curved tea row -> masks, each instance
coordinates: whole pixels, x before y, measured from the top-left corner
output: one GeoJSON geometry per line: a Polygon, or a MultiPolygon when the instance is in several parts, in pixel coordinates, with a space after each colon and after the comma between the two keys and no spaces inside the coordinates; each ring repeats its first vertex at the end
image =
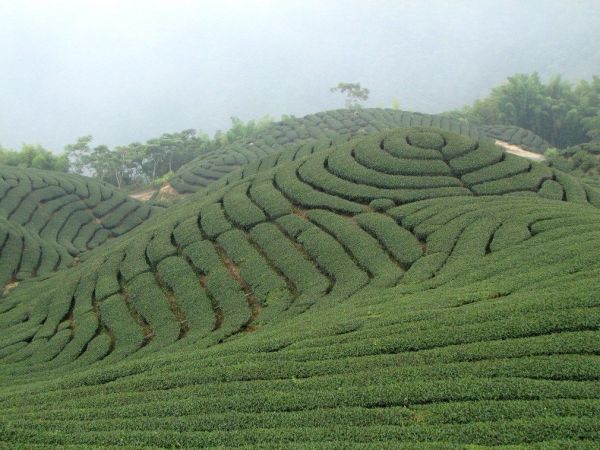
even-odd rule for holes
{"type": "Polygon", "coordinates": [[[520,146],[526,149],[534,152],[543,154],[551,145],[546,141],[532,131],[515,126],[503,125],[489,125],[485,126],[480,126],[479,130],[488,137],[496,139],[520,146]]]}
{"type": "MultiPolygon", "coordinates": [[[[5,327],[0,340],[7,361],[57,365],[72,360],[120,359],[137,352],[146,353],[180,341],[210,345],[278,318],[302,312],[323,297],[346,298],[366,287],[392,287],[405,280],[424,281],[448,259],[429,244],[426,236],[401,221],[403,212],[427,199],[512,194],[597,203],[599,194],[569,177],[530,161],[504,154],[499,147],[424,127],[378,134],[345,143],[268,170],[257,170],[253,176],[235,181],[214,192],[201,195],[169,210],[168,216],[107,247],[76,270],[19,288],[3,302],[5,327]]],[[[507,234],[500,226],[505,219],[488,220],[480,238],[497,246],[489,230],[507,234]]],[[[457,233],[467,225],[458,220],[457,233]]]]}
{"type": "Polygon", "coordinates": [[[274,124],[251,138],[229,144],[213,152],[199,157],[181,168],[171,181],[171,185],[180,193],[195,192],[209,185],[232,171],[265,157],[293,147],[299,150],[304,146],[313,144],[317,141],[335,142],[357,136],[384,131],[392,128],[418,126],[432,126],[475,138],[479,136],[478,130],[470,125],[447,117],[387,109],[376,109],[344,110],[337,110],[308,115],[302,118],[291,118],[274,124]]]}
{"type": "Polygon", "coordinates": [[[0,167],[0,232],[4,237],[0,239],[0,285],[4,286],[7,282],[46,274],[74,263],[77,256],[106,242],[109,238],[119,236],[131,230],[161,210],[156,207],[151,207],[135,200],[102,183],[76,175],[29,169],[0,167]]]}

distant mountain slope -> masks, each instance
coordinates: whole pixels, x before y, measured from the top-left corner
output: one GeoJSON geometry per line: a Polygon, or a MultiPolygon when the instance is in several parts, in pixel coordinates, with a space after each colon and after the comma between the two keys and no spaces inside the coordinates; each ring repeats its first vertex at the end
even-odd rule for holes
{"type": "Polygon", "coordinates": [[[103,245],[78,266],[42,279],[26,280],[0,300],[0,443],[12,447],[79,445],[83,446],[180,447],[380,448],[385,447],[445,448],[519,444],[560,447],[597,443],[600,412],[599,313],[600,192],[571,177],[537,163],[505,154],[500,147],[441,130],[420,127],[373,133],[301,157],[296,153],[231,175],[227,183],[193,195],[124,236],[103,245]]]}
{"type": "Polygon", "coordinates": [[[160,210],[132,199],[109,186],[91,179],[72,174],[56,173],[47,171],[0,166],[0,233],[5,237],[0,239],[1,250],[0,257],[0,285],[4,285],[13,278],[19,280],[32,276],[48,274],[55,269],[65,267],[73,263],[73,258],[85,251],[97,247],[110,238],[124,234],[143,222],[160,210]]]}

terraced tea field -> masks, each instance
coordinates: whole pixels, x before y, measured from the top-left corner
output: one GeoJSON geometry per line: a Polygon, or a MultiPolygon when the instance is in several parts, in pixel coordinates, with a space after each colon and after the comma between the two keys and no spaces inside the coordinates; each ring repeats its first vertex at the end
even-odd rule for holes
{"type": "Polygon", "coordinates": [[[55,270],[73,265],[81,253],[99,246],[110,238],[123,235],[159,212],[161,208],[151,207],[132,199],[109,186],[81,176],[32,169],[0,168],[0,253],[0,284],[4,287],[8,282],[49,274],[55,270]]]}
{"type": "Polygon", "coordinates": [[[231,162],[210,185],[134,228],[86,253],[80,264],[45,277],[25,280],[0,298],[0,443],[9,448],[68,446],[99,447],[453,448],[524,445],[535,448],[596,447],[600,409],[599,312],[600,190],[541,164],[507,154],[491,142],[437,128],[413,127],[383,131],[367,129],[362,137],[282,143],[262,157],[231,162]]]}
{"type": "Polygon", "coordinates": [[[501,139],[507,143],[522,146],[526,149],[541,153],[547,148],[545,141],[530,131],[514,127],[474,127],[467,123],[443,116],[377,108],[368,109],[328,111],[299,118],[291,118],[274,124],[250,138],[231,143],[213,152],[201,156],[181,168],[171,182],[171,186],[178,192],[183,194],[197,191],[209,186],[229,173],[247,165],[256,163],[263,158],[285,152],[292,157],[300,157],[312,152],[324,149],[336,142],[341,142],[353,137],[400,127],[423,126],[435,127],[473,138],[501,139]]]}

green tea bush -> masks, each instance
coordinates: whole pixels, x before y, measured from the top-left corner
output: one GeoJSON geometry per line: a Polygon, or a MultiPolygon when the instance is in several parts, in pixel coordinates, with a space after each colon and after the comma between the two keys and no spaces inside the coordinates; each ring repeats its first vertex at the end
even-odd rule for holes
{"type": "Polygon", "coordinates": [[[357,266],[366,271],[369,276],[371,284],[375,286],[393,286],[401,274],[401,270],[379,244],[377,240],[361,229],[354,223],[335,214],[324,210],[313,210],[308,212],[308,217],[321,228],[327,230],[344,248],[353,258],[356,262],[357,266]]]}
{"type": "Polygon", "coordinates": [[[368,283],[368,276],[366,272],[362,270],[353,262],[351,257],[335,239],[329,234],[315,226],[309,228],[301,233],[297,239],[301,243],[308,253],[324,271],[332,277],[335,281],[330,295],[345,297],[355,292],[368,283]]]}
{"type": "Polygon", "coordinates": [[[99,309],[102,320],[110,332],[110,337],[115,340],[110,344],[115,348],[107,358],[114,361],[121,359],[138,350],[144,344],[144,338],[142,329],[136,322],[132,321],[129,311],[121,295],[114,295],[99,303],[99,309]]]}
{"type": "Polygon", "coordinates": [[[378,239],[384,247],[398,262],[404,266],[409,266],[422,256],[422,246],[413,234],[400,226],[391,218],[386,215],[371,213],[367,213],[356,216],[356,222],[368,232],[378,239]]]}
{"type": "Polygon", "coordinates": [[[330,283],[327,277],[322,274],[309,255],[295,246],[295,241],[292,241],[287,237],[275,226],[271,224],[259,224],[251,230],[250,236],[261,251],[286,278],[290,280],[297,291],[316,296],[323,296],[330,288],[330,283]]]}
{"type": "Polygon", "coordinates": [[[10,254],[21,256],[10,258],[14,267],[10,270],[3,270],[0,261],[0,271],[5,283],[14,275],[21,280],[37,275],[46,275],[55,270],[71,265],[74,257],[78,257],[88,250],[101,244],[111,237],[123,235],[148,219],[157,215],[161,208],[147,206],[122,194],[115,189],[90,179],[73,174],[57,173],[34,169],[0,168],[0,219],[8,221],[2,227],[15,227],[13,233],[24,235],[21,244],[7,243],[13,247],[10,254]]]}

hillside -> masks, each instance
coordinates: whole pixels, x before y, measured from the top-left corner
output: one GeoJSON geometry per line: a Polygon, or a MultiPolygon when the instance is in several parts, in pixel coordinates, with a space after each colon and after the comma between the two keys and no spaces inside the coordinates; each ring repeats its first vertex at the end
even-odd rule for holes
{"type": "Polygon", "coordinates": [[[584,177],[586,182],[597,184],[600,179],[600,143],[598,140],[587,143],[559,150],[555,153],[551,154],[549,160],[550,165],[560,170],[579,177],[584,177]]]}
{"type": "Polygon", "coordinates": [[[600,392],[598,356],[598,310],[600,230],[600,191],[552,168],[508,154],[488,140],[478,140],[439,129],[417,127],[379,132],[366,131],[366,136],[334,143],[329,139],[286,147],[222,178],[217,182],[90,253],[79,265],[43,279],[25,280],[0,299],[0,444],[9,447],[73,445],[151,447],[396,448],[400,442],[408,448],[462,448],[466,445],[530,445],[543,448],[593,445],[599,438],[600,392]]]}
{"type": "Polygon", "coordinates": [[[112,187],[82,176],[39,170],[0,166],[0,285],[4,287],[8,282],[48,274],[58,269],[70,266],[85,252],[101,245],[109,239],[126,233],[160,211],[158,207],[151,207],[128,197],[112,187]]]}
{"type": "MultiPolygon", "coordinates": [[[[180,193],[195,192],[236,169],[271,154],[278,153],[293,146],[298,150],[319,142],[324,143],[346,140],[352,137],[399,127],[422,126],[431,126],[475,138],[487,137],[495,138],[494,134],[489,134],[465,122],[440,115],[431,115],[390,109],[371,108],[367,109],[327,111],[298,118],[293,117],[273,124],[250,138],[239,140],[210,153],[201,156],[179,169],[170,184],[180,193]]],[[[520,134],[512,137],[519,138],[517,142],[508,137],[507,142],[518,145],[522,142],[520,134]]],[[[534,135],[529,131],[527,137],[534,135]]]]}
{"type": "Polygon", "coordinates": [[[309,144],[315,141],[324,140],[334,141],[347,139],[352,136],[381,131],[395,127],[418,126],[435,126],[466,135],[478,136],[477,132],[469,126],[445,117],[387,109],[366,109],[354,110],[344,109],[324,112],[306,116],[299,119],[294,117],[275,123],[251,138],[231,143],[220,149],[202,156],[182,167],[171,181],[172,186],[180,193],[194,192],[226,174],[240,167],[270,154],[277,153],[289,145],[309,144]]]}

